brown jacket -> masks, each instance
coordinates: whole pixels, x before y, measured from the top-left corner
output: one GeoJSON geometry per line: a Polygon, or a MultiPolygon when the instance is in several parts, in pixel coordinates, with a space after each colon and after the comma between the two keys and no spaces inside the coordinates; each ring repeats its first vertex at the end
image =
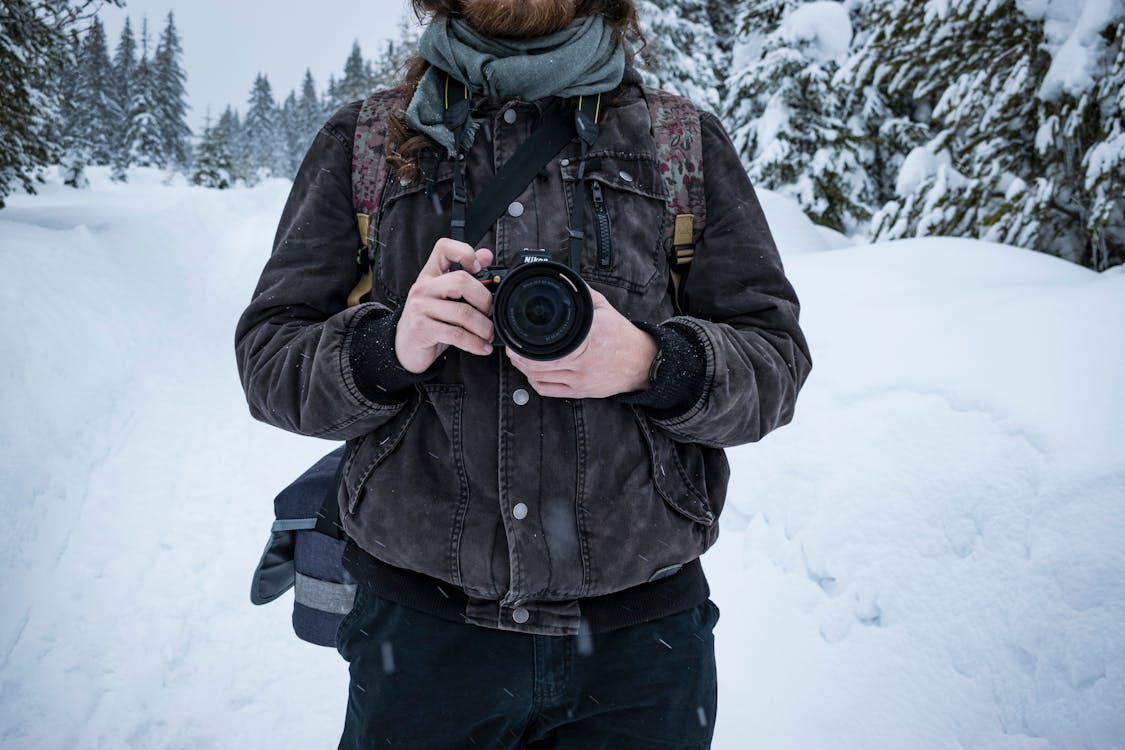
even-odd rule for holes
{"type": "MultiPolygon", "coordinates": [[[[539,633],[574,633],[580,613],[576,600],[614,592],[657,578],[702,554],[716,539],[730,471],[722,448],[756,440],[792,418],[795,398],[812,365],[798,321],[798,305],[750,182],[718,120],[705,113],[701,122],[708,221],[683,291],[685,315],[674,316],[664,238],[665,195],[642,91],[628,84],[603,120],[600,137],[591,152],[586,177],[601,184],[613,230],[612,265],[600,262],[593,242],[585,248],[582,276],[625,316],[689,339],[699,358],[691,400],[669,409],[634,398],[571,400],[539,397],[499,350],[485,359],[450,349],[425,380],[391,390],[371,387],[368,369],[400,377],[388,335],[373,333],[397,311],[438,238],[448,235],[451,161],[421,161],[427,176],[411,182],[392,179],[385,194],[372,302],[348,309],[345,302],[359,275],[350,182],[352,135],[359,106],[342,109],[318,134],[296,178],[256,294],[237,326],[236,347],[240,373],[253,416],[300,434],[353,441],[340,499],[344,528],[359,546],[385,563],[445,580],[469,595],[469,620],[483,625],[539,633]]],[[[501,266],[524,248],[544,248],[564,264],[578,147],[575,141],[529,186],[479,246],[493,248],[501,266]]],[[[485,124],[466,160],[469,195],[477,193],[528,134],[540,104],[488,99],[475,103],[474,116],[485,124]]],[[[587,207],[587,238],[595,237],[593,211],[587,207]]]]}

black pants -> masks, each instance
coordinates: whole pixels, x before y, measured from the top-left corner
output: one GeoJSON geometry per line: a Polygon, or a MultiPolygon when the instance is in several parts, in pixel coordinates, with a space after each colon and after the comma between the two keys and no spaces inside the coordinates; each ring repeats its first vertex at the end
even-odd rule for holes
{"type": "Polygon", "coordinates": [[[712,631],[720,613],[710,600],[694,609],[651,622],[592,636],[532,636],[445,621],[375,596],[361,588],[354,608],[338,629],[337,648],[350,665],[349,699],[340,750],[370,750],[378,748],[518,748],[562,750],[672,748],[682,750],[710,747],[716,713],[716,669],[712,631]]]}

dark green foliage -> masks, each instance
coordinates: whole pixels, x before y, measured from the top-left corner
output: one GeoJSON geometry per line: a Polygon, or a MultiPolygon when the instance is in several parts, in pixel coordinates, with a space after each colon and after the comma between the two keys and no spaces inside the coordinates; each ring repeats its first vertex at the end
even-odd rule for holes
{"type": "Polygon", "coordinates": [[[60,108],[57,74],[74,52],[74,32],[87,22],[102,0],[70,2],[63,0],[5,0],[0,7],[0,206],[14,187],[33,193],[41,168],[58,161],[61,155],[61,134],[55,125],[60,108]]]}
{"type": "Polygon", "coordinates": [[[169,12],[165,27],[157,46],[152,66],[154,110],[159,130],[163,157],[167,164],[183,169],[189,164],[191,155],[191,130],[187,123],[187,112],[186,75],[181,67],[182,50],[179,36],[175,27],[173,14],[169,12]]]}
{"type": "MultiPolygon", "coordinates": [[[[905,144],[887,143],[891,149],[905,149],[924,127],[924,146],[913,153],[891,197],[874,222],[874,235],[885,238],[936,234],[982,238],[1040,250],[1100,269],[1125,257],[1125,229],[1121,222],[1125,179],[1121,167],[1121,148],[1108,145],[1120,130],[1121,92],[1124,85],[1120,32],[1106,29],[1103,75],[1092,91],[1080,95],[1043,88],[1052,60],[1047,48],[1043,22],[1027,17],[1013,0],[963,0],[950,4],[946,16],[937,20],[920,4],[884,2],[875,5],[870,37],[853,58],[843,82],[872,101],[885,102],[891,116],[881,120],[879,134],[891,123],[902,123],[910,106],[921,116],[895,134],[906,133],[905,144]]],[[[884,160],[881,167],[896,166],[884,160]]]]}

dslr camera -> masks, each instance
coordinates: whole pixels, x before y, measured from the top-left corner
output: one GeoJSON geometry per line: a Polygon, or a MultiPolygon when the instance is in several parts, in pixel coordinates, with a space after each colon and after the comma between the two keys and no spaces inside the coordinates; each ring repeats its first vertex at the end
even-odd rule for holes
{"type": "Polygon", "coordinates": [[[592,325],[593,303],[588,288],[578,273],[566,265],[553,261],[543,250],[533,251],[524,249],[511,267],[491,266],[473,275],[493,294],[492,318],[498,345],[507,346],[525,358],[542,361],[558,359],[572,353],[585,339],[592,325]]]}

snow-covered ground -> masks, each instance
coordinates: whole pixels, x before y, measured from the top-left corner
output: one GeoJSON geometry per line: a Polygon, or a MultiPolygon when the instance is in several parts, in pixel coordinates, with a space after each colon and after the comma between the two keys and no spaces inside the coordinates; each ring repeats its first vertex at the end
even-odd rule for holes
{"type": "MultiPolygon", "coordinates": [[[[792,425],[756,444],[731,451],[734,480],[719,545],[704,558],[719,607],[720,708],[717,750],[766,749],[1124,748],[1125,740],[1125,351],[1125,272],[1097,274],[1042,255],[981,242],[930,239],[853,247],[818,230],[779,196],[762,195],[798,293],[816,364],[792,425]]],[[[141,170],[123,187],[95,172],[91,191],[75,192],[52,182],[37,197],[14,197],[0,215],[0,409],[0,513],[0,748],[301,749],[335,747],[346,701],[347,667],[334,651],[298,642],[289,628],[288,601],[256,609],[248,601],[249,578],[267,536],[274,492],[330,446],[257,424],[247,415],[233,364],[232,330],[266,256],[288,183],[221,192],[163,184],[161,175],[141,170]]]]}

